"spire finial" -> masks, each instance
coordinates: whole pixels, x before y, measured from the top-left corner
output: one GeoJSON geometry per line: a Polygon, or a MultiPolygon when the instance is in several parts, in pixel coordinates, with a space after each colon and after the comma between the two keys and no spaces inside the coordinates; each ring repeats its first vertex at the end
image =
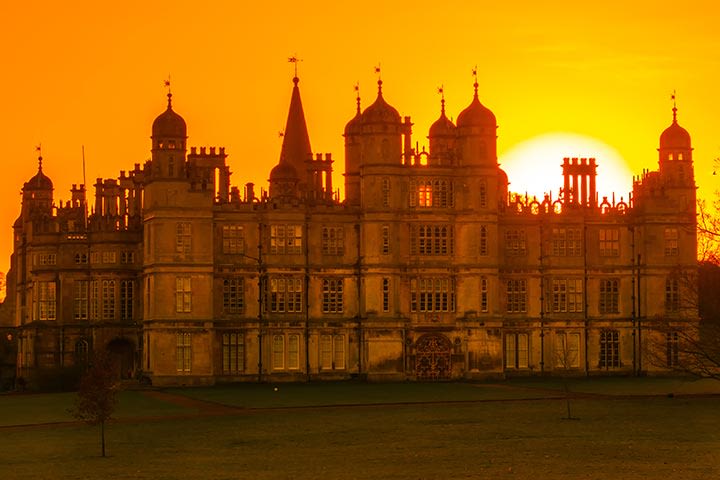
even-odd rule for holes
{"type": "Polygon", "coordinates": [[[382,94],[382,87],[381,70],[381,66],[379,62],[375,68],[374,67],[374,72],[377,74],[378,78],[377,82],[378,86],[378,95],[381,96],[382,94]]]}
{"type": "Polygon", "coordinates": [[[677,123],[677,116],[676,97],[676,92],[674,89],[671,98],[673,101],[673,110],[672,108],[673,114],[673,123],[677,123]]]}
{"type": "Polygon", "coordinates": [[[41,144],[38,144],[37,148],[36,146],[36,150],[38,153],[38,171],[41,172],[42,172],[42,161],[41,144]]]}
{"type": "Polygon", "coordinates": [[[474,94],[475,98],[478,98],[478,88],[479,86],[478,81],[477,64],[472,70],[472,74],[474,78],[474,85],[473,83],[474,90],[474,94]]]}
{"type": "Polygon", "coordinates": [[[360,87],[359,86],[359,80],[354,87],[356,94],[357,114],[360,114],[361,110],[361,100],[359,92],[360,87]]]}
{"type": "Polygon", "coordinates": [[[294,64],[294,74],[293,81],[295,85],[297,85],[299,81],[298,72],[298,63],[302,61],[302,59],[300,59],[295,55],[288,58],[288,62],[294,64]]]}
{"type": "Polygon", "coordinates": [[[167,78],[164,82],[164,86],[166,87],[168,94],[167,92],[168,104],[168,109],[172,109],[171,98],[172,100],[171,86],[171,82],[170,75],[169,73],[167,78]]]}
{"type": "Polygon", "coordinates": [[[444,116],[445,114],[445,106],[444,89],[444,85],[442,85],[438,88],[438,92],[441,96],[441,115],[444,116]]]}

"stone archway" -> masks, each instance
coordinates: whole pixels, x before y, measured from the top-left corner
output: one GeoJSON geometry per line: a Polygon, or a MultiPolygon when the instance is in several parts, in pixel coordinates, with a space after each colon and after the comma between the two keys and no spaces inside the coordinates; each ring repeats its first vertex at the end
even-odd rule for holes
{"type": "Polygon", "coordinates": [[[451,378],[452,362],[451,356],[453,349],[452,344],[448,338],[440,334],[425,334],[418,339],[415,348],[415,366],[416,376],[418,380],[442,380],[451,378]]]}
{"type": "Polygon", "coordinates": [[[135,347],[132,341],[125,338],[116,338],[108,343],[107,350],[113,360],[117,373],[118,378],[123,379],[129,379],[133,377],[135,368],[135,347]]]}

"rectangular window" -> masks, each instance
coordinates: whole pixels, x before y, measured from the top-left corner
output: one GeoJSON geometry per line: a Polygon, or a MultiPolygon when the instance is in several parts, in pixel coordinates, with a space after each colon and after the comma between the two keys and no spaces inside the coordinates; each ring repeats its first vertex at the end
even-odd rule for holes
{"type": "Polygon", "coordinates": [[[677,256],[679,253],[678,238],[679,240],[678,232],[678,228],[665,228],[664,233],[664,252],[665,256],[677,256]]]}
{"type": "Polygon", "coordinates": [[[580,342],[580,333],[570,333],[558,332],[555,336],[556,343],[555,346],[555,366],[558,368],[568,369],[579,368],[580,364],[579,360],[580,342]]]}
{"type": "Polygon", "coordinates": [[[88,262],[88,257],[87,253],[76,253],[74,256],[74,260],[75,264],[87,264],[88,262]]]}
{"type": "Polygon", "coordinates": [[[680,297],[679,280],[676,278],[667,278],[665,286],[665,306],[666,312],[671,313],[675,313],[679,312],[680,308],[680,297]]]}
{"type": "Polygon", "coordinates": [[[336,255],[340,256],[344,254],[344,231],[343,227],[322,227],[322,237],[321,239],[322,255],[336,255]]]}
{"type": "Polygon", "coordinates": [[[390,312],[390,278],[382,278],[382,292],[383,312],[390,312]]]}
{"type": "Polygon", "coordinates": [[[385,207],[389,207],[390,205],[390,179],[388,178],[383,178],[382,181],[382,206],[385,207]]]}
{"type": "Polygon", "coordinates": [[[270,312],[277,313],[295,313],[302,312],[302,293],[303,289],[302,285],[303,281],[301,276],[279,276],[277,277],[271,277],[268,282],[269,295],[266,296],[268,304],[267,308],[270,312]]]}
{"type": "Polygon", "coordinates": [[[176,368],[179,373],[191,371],[192,359],[192,337],[190,333],[176,333],[176,368]]]}
{"type": "Polygon", "coordinates": [[[482,208],[486,208],[487,206],[487,185],[486,181],[482,180],[481,180],[479,184],[479,207],[482,208]]]}
{"type": "Polygon", "coordinates": [[[508,279],[506,282],[507,313],[525,313],[527,310],[527,279],[508,279]]]}
{"type": "Polygon", "coordinates": [[[507,256],[523,256],[527,254],[526,245],[526,238],[524,230],[509,230],[505,232],[505,251],[507,256]]]}
{"type": "Polygon", "coordinates": [[[102,280],[102,318],[105,320],[115,320],[115,303],[116,299],[115,288],[115,280],[102,280]]]}
{"type": "Polygon", "coordinates": [[[272,352],[272,366],[274,370],[283,370],[285,367],[285,345],[284,336],[280,335],[273,335],[272,352]]]}
{"type": "Polygon", "coordinates": [[[302,253],[302,227],[299,225],[271,225],[270,230],[270,254],[298,254],[302,253]]]}
{"type": "Polygon", "coordinates": [[[191,246],[192,236],[191,223],[187,222],[178,222],[176,225],[176,253],[183,255],[188,255],[191,251],[191,246]]]}
{"type": "Polygon", "coordinates": [[[412,181],[410,187],[410,199],[409,203],[411,207],[421,207],[430,208],[428,207],[443,208],[452,207],[454,203],[453,185],[451,181],[437,179],[435,180],[420,180],[412,181]]]}
{"type": "Polygon", "coordinates": [[[601,279],[600,283],[599,302],[599,312],[602,314],[614,314],[619,313],[619,279],[601,279]]]}
{"type": "Polygon", "coordinates": [[[222,249],[224,254],[240,254],[244,253],[244,228],[240,225],[222,225],[222,249]]]}
{"type": "Polygon", "coordinates": [[[486,313],[489,311],[488,298],[488,281],[487,277],[480,277],[480,310],[482,313],[486,313]]]}
{"type": "Polygon", "coordinates": [[[42,266],[45,266],[56,265],[56,254],[54,253],[40,253],[42,254],[38,254],[38,264],[42,266]]]}
{"type": "Polygon", "coordinates": [[[244,307],[244,282],[242,278],[227,278],[223,280],[223,312],[226,314],[239,314],[243,313],[244,307]]]}
{"type": "Polygon", "coordinates": [[[120,260],[122,264],[131,264],[135,263],[135,256],[134,252],[130,251],[122,251],[121,253],[120,260]]]}
{"type": "Polygon", "coordinates": [[[451,225],[416,225],[411,228],[411,250],[413,254],[424,256],[439,256],[452,255],[454,246],[453,237],[453,230],[451,225]]]}
{"type": "Polygon", "coordinates": [[[38,319],[41,320],[50,320],[48,321],[56,320],[56,283],[53,281],[49,282],[38,282],[38,319]]]}
{"type": "Polygon", "coordinates": [[[619,250],[620,246],[619,237],[619,230],[616,228],[609,229],[599,229],[599,255],[605,257],[615,257],[619,256],[619,250]]]}
{"type": "Polygon", "coordinates": [[[480,227],[479,246],[479,256],[488,256],[488,231],[487,226],[483,225],[480,227]]]}
{"type": "Polygon", "coordinates": [[[343,287],[344,279],[336,279],[322,279],[322,312],[325,313],[336,314],[343,313],[343,287]]]}
{"type": "Polygon", "coordinates": [[[121,320],[133,320],[134,303],[135,289],[135,284],[134,280],[122,280],[120,283],[120,316],[121,320]]]}
{"type": "Polygon", "coordinates": [[[82,321],[88,320],[88,294],[89,282],[86,280],[77,280],[74,285],[74,309],[73,319],[82,321]]]}
{"type": "Polygon", "coordinates": [[[582,256],[582,244],[581,231],[580,229],[564,228],[552,228],[552,256],[582,256]]]}
{"type": "Polygon", "coordinates": [[[99,308],[100,296],[99,292],[100,288],[100,282],[97,280],[92,280],[90,283],[90,318],[93,320],[98,320],[99,316],[99,308]]]}
{"type": "Polygon", "coordinates": [[[529,344],[528,335],[525,333],[507,333],[505,336],[505,367],[511,369],[525,369],[529,367],[529,344]]]}
{"type": "Polygon", "coordinates": [[[222,336],[223,367],[223,374],[240,374],[244,372],[244,339],[242,333],[224,333],[222,336]]]}
{"type": "Polygon", "coordinates": [[[583,311],[583,291],[582,287],[583,283],[582,279],[552,279],[552,286],[550,311],[556,313],[574,313],[583,311]]]}
{"type": "Polygon", "coordinates": [[[454,282],[452,278],[434,277],[429,277],[425,278],[417,278],[411,279],[411,312],[455,312],[455,297],[454,282]]]}
{"type": "Polygon", "coordinates": [[[615,330],[604,330],[600,332],[600,337],[599,368],[616,368],[620,366],[619,353],[619,332],[615,330]]]}
{"type": "Polygon", "coordinates": [[[666,365],[670,368],[679,366],[679,336],[678,332],[666,332],[666,365]]]}
{"type": "Polygon", "coordinates": [[[390,225],[382,225],[382,245],[381,250],[383,255],[388,255],[390,252],[390,225]]]}
{"type": "Polygon", "coordinates": [[[320,368],[323,370],[340,370],[345,368],[345,350],[344,335],[321,335],[320,340],[320,368]]]}
{"type": "Polygon", "coordinates": [[[103,251],[102,254],[102,263],[105,264],[112,264],[116,263],[117,259],[116,252],[114,251],[103,251]]]}
{"type": "Polygon", "coordinates": [[[299,369],[299,351],[300,339],[299,335],[293,334],[288,335],[288,353],[287,364],[289,370],[295,370],[299,369]]]}
{"type": "Polygon", "coordinates": [[[93,264],[99,264],[101,259],[100,252],[91,252],[90,255],[90,263],[93,264]]]}
{"type": "Polygon", "coordinates": [[[181,313],[186,313],[191,312],[191,299],[192,295],[191,286],[191,277],[176,277],[176,286],[175,290],[176,304],[176,312],[181,313]]]}

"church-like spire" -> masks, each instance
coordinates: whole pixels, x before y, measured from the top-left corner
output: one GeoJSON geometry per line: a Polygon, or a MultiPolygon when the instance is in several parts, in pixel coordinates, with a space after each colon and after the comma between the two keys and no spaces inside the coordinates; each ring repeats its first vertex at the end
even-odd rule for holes
{"type": "Polygon", "coordinates": [[[299,79],[296,75],[293,79],[294,86],[292,92],[288,116],[286,126],[284,132],[280,158],[280,164],[291,164],[295,169],[302,182],[304,179],[304,174],[306,170],[305,161],[311,156],[312,151],[302,103],[298,86],[299,79]]]}

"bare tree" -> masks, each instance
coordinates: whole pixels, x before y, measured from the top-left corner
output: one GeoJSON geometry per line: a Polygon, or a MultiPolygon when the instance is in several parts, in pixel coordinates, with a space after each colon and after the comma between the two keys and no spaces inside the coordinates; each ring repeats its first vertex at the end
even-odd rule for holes
{"type": "MultiPolygon", "coordinates": [[[[554,346],[555,368],[568,372],[579,367],[579,334],[572,333],[556,332],[554,346]]],[[[580,420],[572,415],[571,406],[571,393],[569,387],[568,376],[563,374],[563,389],[565,394],[566,408],[566,412],[567,416],[562,418],[568,420],[580,420]]]]}
{"type": "MultiPolygon", "coordinates": [[[[654,319],[647,354],[652,365],[705,378],[720,378],[720,193],[716,191],[715,196],[711,201],[697,199],[697,228],[698,262],[696,271],[678,270],[674,276],[679,286],[677,298],[673,298],[673,292],[665,291],[665,302],[668,315],[654,319]]],[[[720,171],[720,159],[715,159],[715,169],[720,171]]]]}
{"type": "Polygon", "coordinates": [[[117,403],[118,381],[112,358],[105,352],[96,352],[93,357],[91,365],[82,377],[75,406],[71,413],[77,418],[91,425],[99,425],[101,440],[101,456],[106,457],[105,438],[105,424],[111,418],[117,403]]]}

